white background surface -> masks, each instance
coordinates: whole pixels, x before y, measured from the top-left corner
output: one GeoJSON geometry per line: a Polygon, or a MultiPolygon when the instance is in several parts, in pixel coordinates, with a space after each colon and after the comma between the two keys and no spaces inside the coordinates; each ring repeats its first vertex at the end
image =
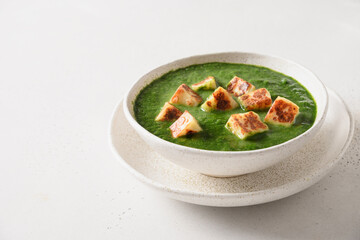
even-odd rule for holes
{"type": "Polygon", "coordinates": [[[360,136],[359,121],[356,126],[355,139],[339,165],[319,183],[300,193],[282,200],[257,206],[237,208],[215,208],[192,205],[164,198],[137,181],[117,162],[110,150],[107,137],[110,117],[114,107],[132,83],[149,70],[173,60],[197,54],[226,51],[251,51],[281,56],[298,62],[313,70],[327,86],[337,91],[351,107],[358,122],[360,117],[360,1],[142,1],[14,1],[0,0],[0,124],[1,163],[0,174],[0,240],[27,239],[238,239],[335,239],[360,239],[360,158],[359,154],[360,136]]]}

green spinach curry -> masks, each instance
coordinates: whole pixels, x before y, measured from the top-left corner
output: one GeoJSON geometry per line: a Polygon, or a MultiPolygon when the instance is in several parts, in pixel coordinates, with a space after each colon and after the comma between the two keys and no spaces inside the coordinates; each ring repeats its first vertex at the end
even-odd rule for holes
{"type": "MultiPolygon", "coordinates": [[[[291,77],[264,67],[252,65],[242,64],[212,62],[210,63],[194,65],[168,72],[142,89],[135,100],[134,109],[136,119],[140,125],[153,134],[167,141],[186,146],[200,149],[224,151],[239,151],[259,149],[265,148],[279,144],[289,140],[303,133],[313,125],[316,115],[316,104],[312,96],[301,84],[291,77]],[[240,107],[229,111],[216,111],[206,112],[201,109],[200,105],[196,107],[174,105],[183,112],[186,110],[196,118],[203,130],[193,135],[176,138],[172,137],[169,128],[173,122],[166,121],[162,122],[155,121],[156,116],[161,110],[165,102],[168,102],[174,93],[181,84],[186,84],[189,86],[202,80],[209,76],[214,76],[218,85],[226,89],[227,84],[234,76],[238,76],[250,83],[258,88],[266,88],[270,93],[273,101],[279,96],[289,99],[299,107],[299,114],[291,127],[285,127],[268,124],[269,130],[267,131],[250,137],[245,140],[240,139],[224,127],[231,114],[247,112],[240,107]]],[[[203,98],[203,102],[211,95],[214,90],[200,90],[196,92],[203,98]]],[[[262,122],[268,110],[260,111],[254,110],[260,117],[262,122]]]]}

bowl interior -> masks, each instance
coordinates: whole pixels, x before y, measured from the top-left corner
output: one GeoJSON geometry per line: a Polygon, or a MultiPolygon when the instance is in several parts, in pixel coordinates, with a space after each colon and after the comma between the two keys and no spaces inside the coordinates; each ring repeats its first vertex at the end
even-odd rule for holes
{"type": "Polygon", "coordinates": [[[141,89],[157,78],[170,71],[196,64],[211,62],[219,62],[240,63],[263,66],[274,70],[294,78],[306,88],[311,93],[315,100],[317,105],[317,115],[313,127],[323,118],[326,111],[328,98],[326,89],[322,82],[309,70],[298,64],[288,60],[277,57],[252,53],[235,52],[221,53],[195,56],[178,60],[157,68],[148,73],[142,77],[133,85],[125,99],[125,106],[135,120],[133,106],[135,100],[141,89]]]}

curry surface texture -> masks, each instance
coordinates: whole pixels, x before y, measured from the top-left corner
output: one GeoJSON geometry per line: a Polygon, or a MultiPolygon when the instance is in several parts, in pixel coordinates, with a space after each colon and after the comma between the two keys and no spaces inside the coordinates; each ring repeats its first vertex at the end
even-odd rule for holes
{"type": "MultiPolygon", "coordinates": [[[[150,132],[163,139],[174,143],[190,147],[209,150],[228,151],[239,151],[259,149],[265,148],[279,144],[289,140],[303,133],[313,125],[316,115],[316,104],[312,96],[302,85],[292,78],[283,74],[264,67],[252,65],[214,62],[204,64],[194,65],[169,72],[152,82],[141,90],[135,101],[134,108],[135,115],[137,122],[150,132]],[[236,75],[256,86],[256,88],[266,88],[271,94],[272,100],[275,100],[277,96],[282,96],[290,100],[299,106],[300,112],[293,126],[289,127],[276,126],[268,124],[269,128],[267,132],[255,135],[245,140],[241,140],[224,127],[231,114],[246,112],[239,107],[230,111],[219,111],[205,112],[201,110],[200,106],[194,107],[176,105],[176,107],[182,111],[187,110],[196,118],[203,129],[203,131],[192,136],[182,137],[176,139],[172,138],[169,127],[174,122],[156,122],[154,119],[160,111],[165,102],[169,101],[171,97],[179,86],[184,83],[189,86],[202,80],[209,76],[214,76],[218,84],[226,89],[227,84],[236,75]]],[[[199,90],[198,92],[204,102],[208,96],[212,94],[213,90],[199,90]]],[[[263,121],[268,110],[263,111],[256,111],[260,116],[263,121]]]]}

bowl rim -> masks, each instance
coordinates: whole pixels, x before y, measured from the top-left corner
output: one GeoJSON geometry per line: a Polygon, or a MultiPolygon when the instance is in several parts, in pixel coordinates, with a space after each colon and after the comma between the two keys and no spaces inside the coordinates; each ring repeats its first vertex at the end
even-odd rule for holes
{"type": "MultiPolygon", "coordinates": [[[[318,77],[318,76],[309,69],[300,64],[288,59],[274,55],[267,54],[263,54],[252,52],[243,52],[237,51],[235,52],[222,52],[206,54],[195,55],[175,60],[168,63],[163,64],[149,71],[143,75],[136,81],[134,82],[126,93],[124,97],[123,105],[123,109],[126,118],[129,122],[131,126],[139,130],[144,134],[157,141],[163,144],[167,144],[172,147],[179,149],[177,150],[189,151],[194,154],[229,155],[242,155],[257,154],[262,152],[275,151],[302,138],[321,126],[326,116],[328,108],[328,98],[329,98],[327,90],[324,84],[318,77]],[[237,151],[222,151],[201,149],[185,146],[167,141],[153,134],[146,129],[137,122],[130,112],[128,107],[129,101],[129,97],[130,93],[143,77],[165,66],[192,59],[204,57],[219,56],[230,54],[242,54],[251,55],[259,57],[266,57],[275,58],[289,63],[298,67],[303,70],[312,74],[315,78],[320,84],[322,88],[323,93],[325,93],[325,106],[321,116],[318,111],[315,120],[315,122],[319,116],[321,118],[316,122],[307,130],[301,134],[282,143],[265,148],[257,149],[253,150],[237,151]]],[[[132,106],[134,105],[131,103],[129,104],[132,106]]],[[[310,92],[311,96],[313,94],[310,92]]]]}

